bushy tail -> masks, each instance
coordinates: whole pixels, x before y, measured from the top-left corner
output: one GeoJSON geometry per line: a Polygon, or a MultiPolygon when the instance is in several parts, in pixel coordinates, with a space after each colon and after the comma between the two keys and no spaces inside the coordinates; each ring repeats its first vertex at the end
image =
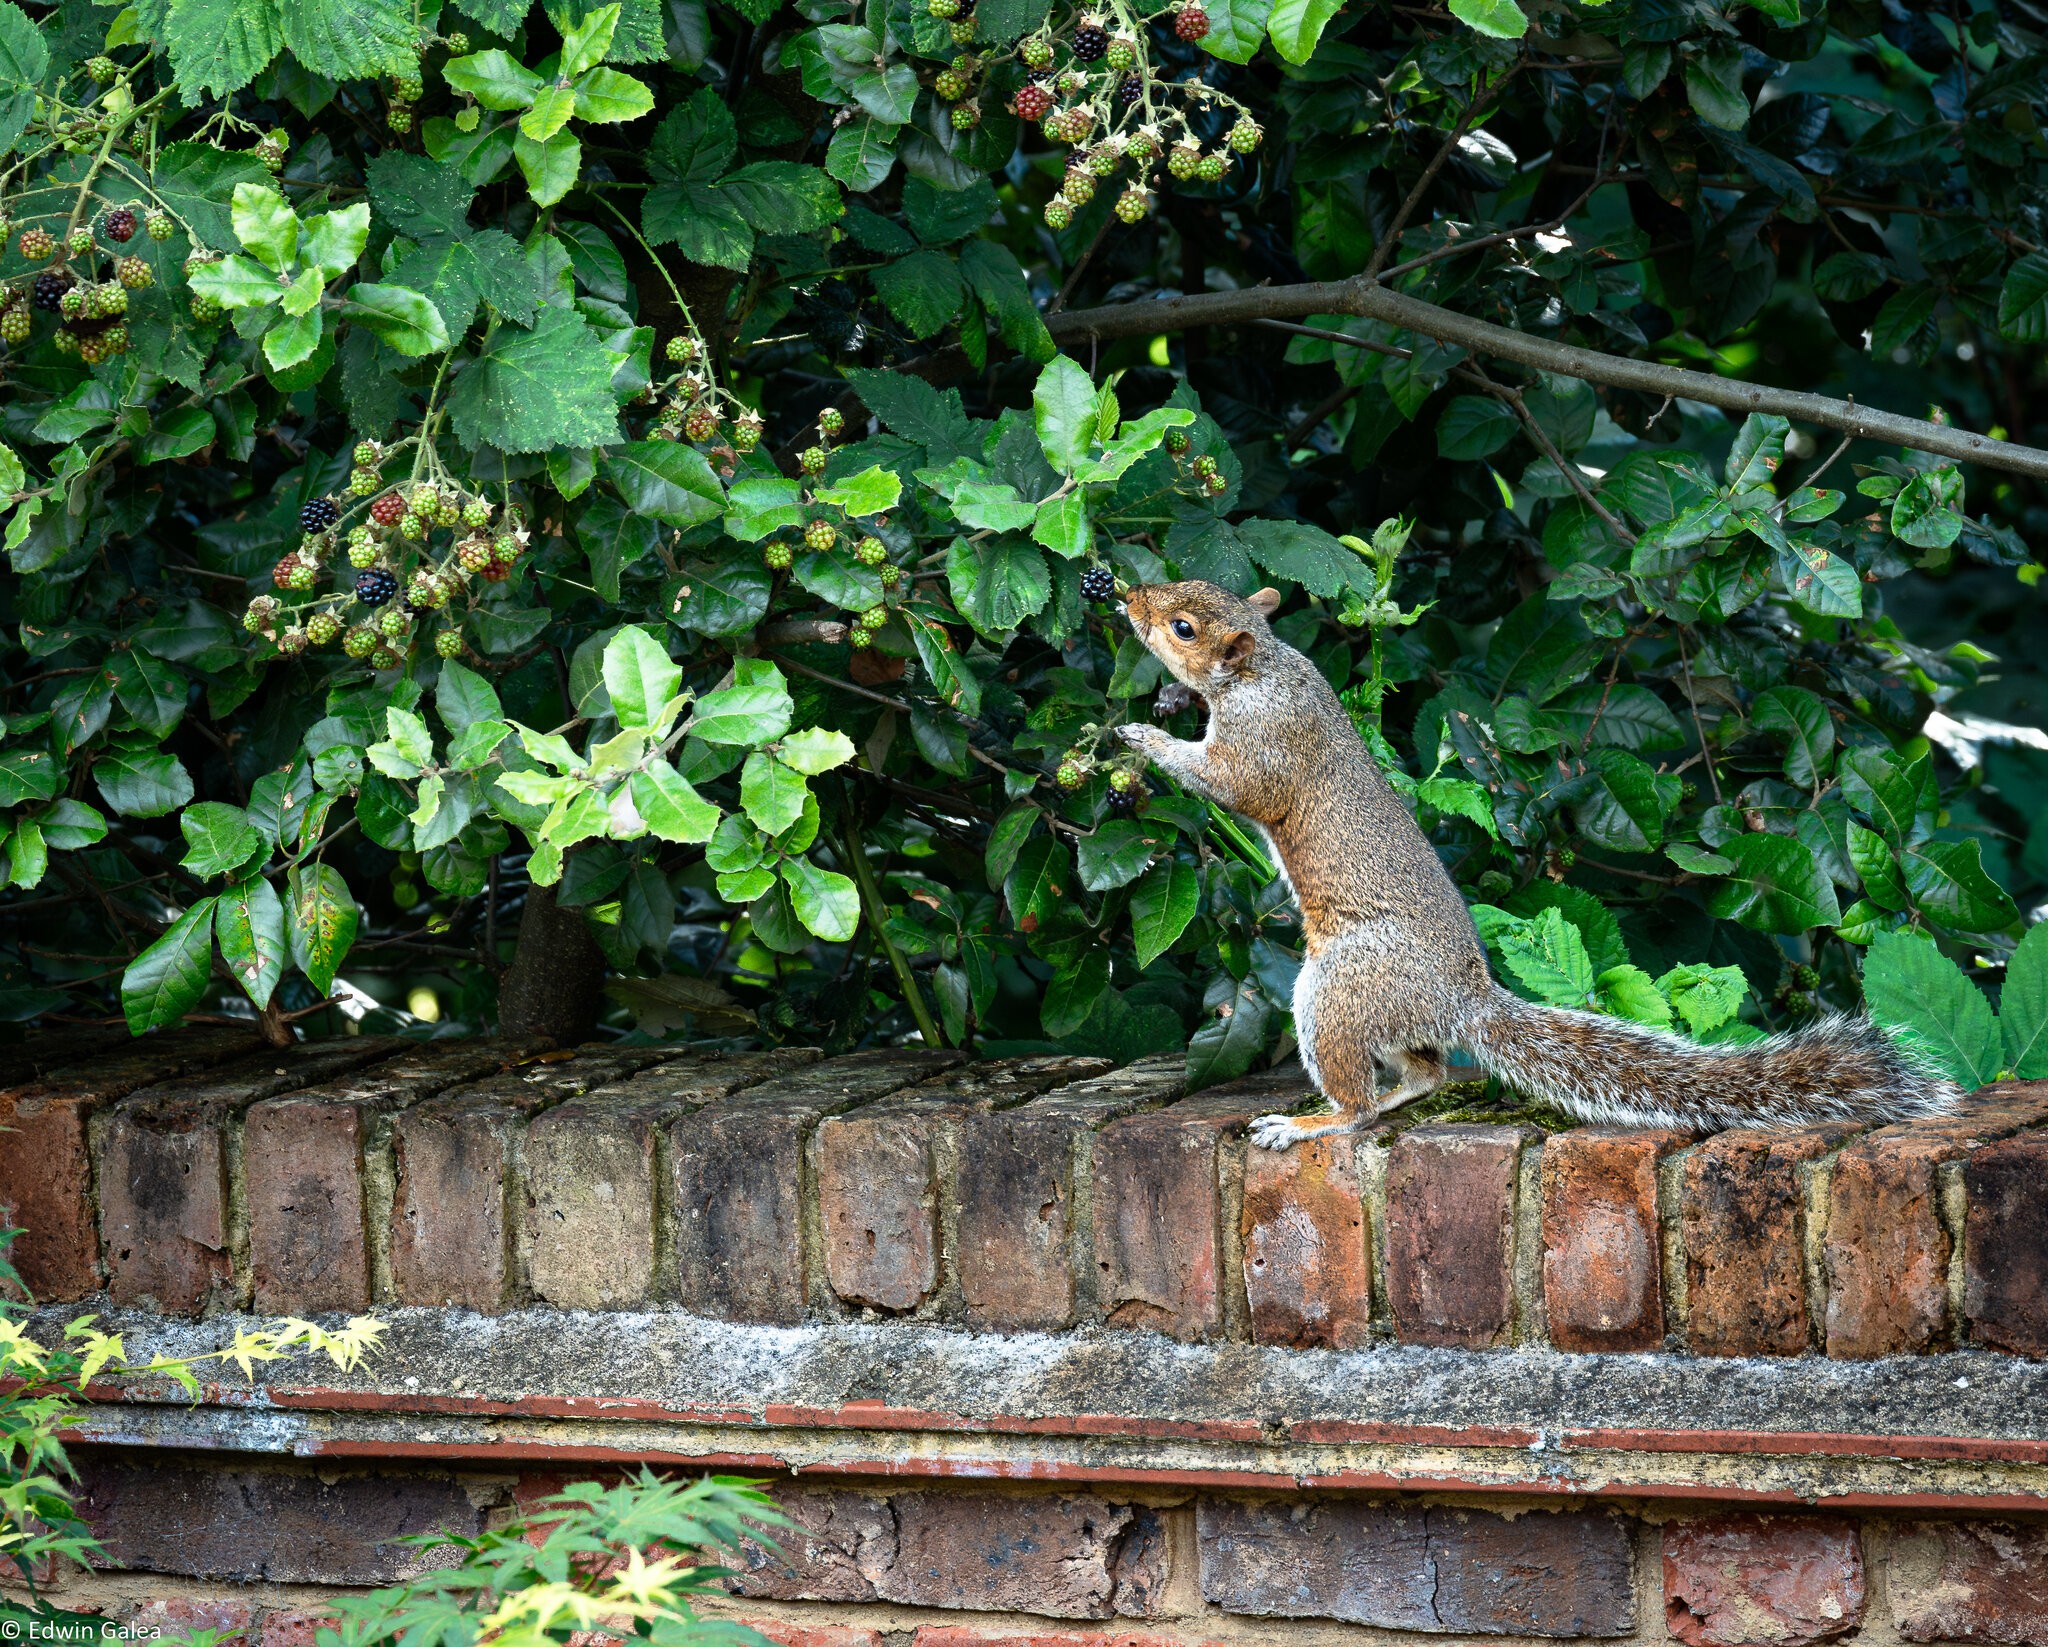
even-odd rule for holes
{"type": "Polygon", "coordinates": [[[1528,1097],[1541,1099],[1580,1119],[1609,1124],[1669,1126],[1702,1132],[1736,1126],[1787,1126],[1833,1121],[1880,1123],[1948,1113],[1961,1100],[1960,1088],[1927,1069],[1867,1018],[1832,1014],[1789,1034],[1746,1045],[1706,1046],[1616,1018],[1530,1003],[1498,986],[1465,1037],[1466,1048],[1481,1067],[1528,1097]]]}

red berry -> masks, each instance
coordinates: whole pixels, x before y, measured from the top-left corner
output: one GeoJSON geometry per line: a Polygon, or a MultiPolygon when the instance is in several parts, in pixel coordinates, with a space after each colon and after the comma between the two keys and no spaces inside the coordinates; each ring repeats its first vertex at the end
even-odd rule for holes
{"type": "Polygon", "coordinates": [[[379,524],[388,527],[396,524],[406,513],[405,500],[396,493],[387,493],[372,504],[370,511],[371,518],[379,524]]]}
{"type": "Polygon", "coordinates": [[[1053,95],[1047,88],[1037,85],[1026,85],[1017,92],[1013,104],[1013,110],[1019,118],[1027,122],[1039,122],[1053,107],[1053,95]]]}
{"type": "Polygon", "coordinates": [[[1196,41],[1205,37],[1210,29],[1210,21],[1204,8],[1192,0],[1178,10],[1175,25],[1175,33],[1183,40],[1196,41]]]}
{"type": "Polygon", "coordinates": [[[137,220],[133,211],[126,208],[117,208],[107,213],[103,221],[104,230],[110,240],[124,244],[133,237],[137,227],[137,220]]]}

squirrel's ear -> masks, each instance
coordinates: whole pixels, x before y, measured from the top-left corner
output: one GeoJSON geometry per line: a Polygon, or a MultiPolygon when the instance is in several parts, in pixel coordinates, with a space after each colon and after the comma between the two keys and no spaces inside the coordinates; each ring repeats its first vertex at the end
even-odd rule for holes
{"type": "Polygon", "coordinates": [[[1242,667],[1248,660],[1254,648],[1254,638],[1249,631],[1239,630],[1227,638],[1218,652],[1218,661],[1226,669],[1235,670],[1242,667]]]}
{"type": "Polygon", "coordinates": [[[1263,616],[1270,617],[1281,603],[1282,596],[1275,588],[1264,587],[1247,597],[1247,604],[1263,616]]]}

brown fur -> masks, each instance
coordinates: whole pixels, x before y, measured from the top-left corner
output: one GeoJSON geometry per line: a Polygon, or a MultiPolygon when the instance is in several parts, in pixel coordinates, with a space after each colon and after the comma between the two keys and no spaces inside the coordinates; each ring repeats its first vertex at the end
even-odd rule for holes
{"type": "Polygon", "coordinates": [[[1446,1078],[1445,1050],[1462,1046],[1489,1072],[1584,1119],[1705,1127],[1936,1114],[1954,1105],[1955,1088],[1926,1074],[1866,1020],[1831,1019],[1793,1036],[1741,1048],[1708,1047],[1622,1020],[1529,1004],[1492,981],[1483,946],[1457,888],[1313,663],[1273,635],[1266,621],[1279,602],[1272,589],[1243,600],[1208,582],[1190,581],[1132,589],[1124,605],[1135,632],[1177,680],[1209,703],[1209,726],[1201,743],[1185,743],[1148,724],[1124,725],[1118,735],[1185,786],[1260,825],[1281,863],[1302,912],[1306,956],[1293,1004],[1304,1061],[1335,1115],[1259,1118],[1251,1136],[1268,1147],[1363,1127],[1388,1110],[1434,1090],[1446,1078]]]}

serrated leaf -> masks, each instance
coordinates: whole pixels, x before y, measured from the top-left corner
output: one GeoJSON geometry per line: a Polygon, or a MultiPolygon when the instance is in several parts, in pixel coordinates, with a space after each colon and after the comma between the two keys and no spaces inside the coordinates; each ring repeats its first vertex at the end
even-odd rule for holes
{"type": "Polygon", "coordinates": [[[163,33],[176,85],[196,103],[206,98],[225,98],[255,79],[284,46],[282,0],[168,0],[163,33]]]}
{"type": "Polygon", "coordinates": [[[485,108],[501,113],[525,109],[547,83],[504,51],[496,48],[449,60],[443,68],[443,77],[452,89],[473,99],[485,108]]]}
{"type": "Polygon", "coordinates": [[[1709,911],[1718,918],[1734,919],[1761,932],[1789,935],[1800,933],[1816,926],[1833,926],[1841,914],[1833,885],[1807,845],[1795,839],[1767,833],[1736,835],[1717,849],[1737,866],[1727,882],[1710,895],[1709,911]]]}
{"type": "Polygon", "coordinates": [[[633,121],[650,112],[654,102],[652,91],[638,79],[614,69],[599,67],[591,70],[576,83],[573,94],[574,118],[593,124],[613,124],[633,121]]]}
{"type": "Polygon", "coordinates": [[[757,751],[748,756],[742,770],[740,792],[742,806],[749,818],[765,833],[775,835],[795,824],[802,815],[809,792],[802,775],[788,768],[765,752],[757,751]]]}
{"type": "Polygon", "coordinates": [[[411,6],[400,0],[293,0],[281,7],[283,42],[306,69],[335,80],[359,80],[377,76],[415,73],[418,62],[416,44],[422,36],[411,6]]]}
{"type": "Polygon", "coordinates": [[[546,307],[531,332],[502,326],[485,352],[462,370],[449,397],[451,422],[458,436],[471,448],[484,443],[508,453],[539,452],[555,446],[609,446],[619,440],[611,357],[575,310],[546,307]]]}
{"type": "Polygon", "coordinates": [[[521,131],[514,140],[514,159],[527,183],[530,194],[536,204],[545,208],[558,202],[575,183],[580,173],[581,149],[579,140],[570,131],[560,130],[540,142],[521,131]]]}
{"type": "Polygon", "coordinates": [[[705,694],[695,705],[686,729],[691,735],[713,744],[756,746],[772,742],[786,734],[795,709],[780,671],[764,659],[735,659],[733,684],[705,694]]]}
{"type": "Polygon", "coordinates": [[[848,877],[820,867],[799,856],[783,859],[779,872],[789,890],[792,907],[799,921],[815,936],[830,942],[845,942],[853,937],[859,922],[860,907],[857,887],[848,877]]]}
{"type": "MultiPolygon", "coordinates": [[[[1286,62],[1298,66],[1305,65],[1313,54],[1325,27],[1341,8],[1342,0],[1273,0],[1267,23],[1267,31],[1275,50],[1286,62]]],[[[1508,4],[1510,0],[1492,0],[1496,4],[1508,4]]]]}
{"type": "Polygon", "coordinates": [[[1584,1008],[1594,1004],[1596,976],[1582,936],[1559,908],[1551,907],[1501,933],[1496,941],[1505,967],[1539,999],[1551,1004],[1584,1008]]]}
{"type": "Polygon", "coordinates": [[[1040,372],[1033,392],[1034,426],[1046,460],[1058,474],[1071,474],[1087,458],[1093,438],[1097,392],[1087,372],[1063,354],[1048,362],[1040,372]]]}
{"type": "Polygon", "coordinates": [[[1873,936],[1864,972],[1865,1001],[1872,1018],[1904,1044],[1967,1089],[1990,1083],[1999,1072],[2002,1047],[1997,1024],[1988,1000],[1926,936],[1917,934],[1879,932],[1873,936]]]}
{"type": "Polygon", "coordinates": [[[2008,961],[1999,1010],[2007,1068],[2022,1081],[2048,1077],[2048,923],[2038,923],[2028,929],[2008,961]]]}

